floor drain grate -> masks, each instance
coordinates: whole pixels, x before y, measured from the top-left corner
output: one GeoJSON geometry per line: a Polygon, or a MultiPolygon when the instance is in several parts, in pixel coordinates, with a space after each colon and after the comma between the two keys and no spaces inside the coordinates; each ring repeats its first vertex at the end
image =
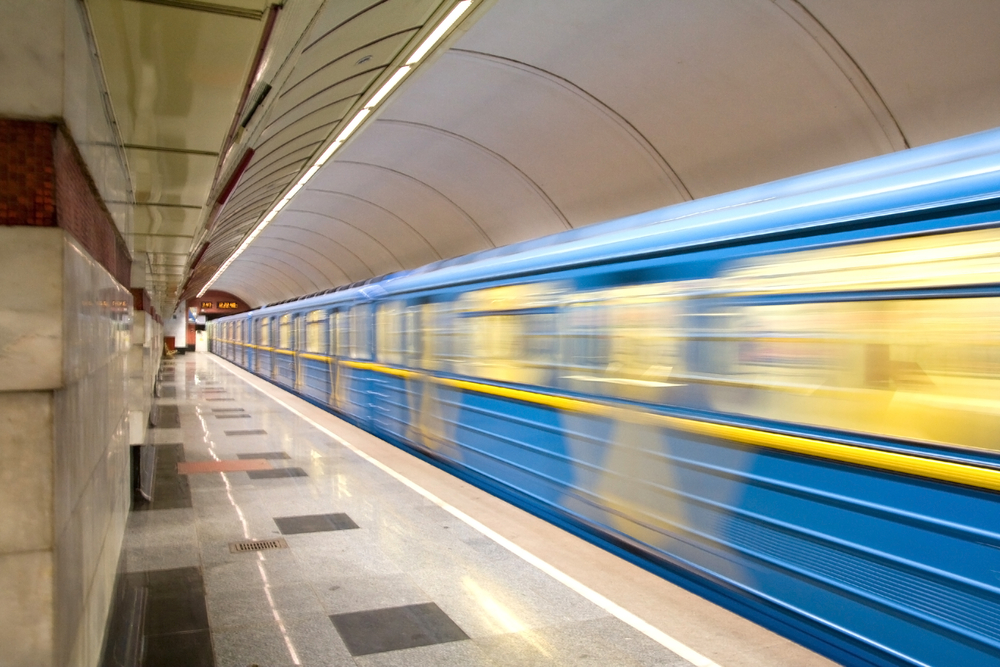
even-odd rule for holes
{"type": "Polygon", "coordinates": [[[249,540],[238,542],[229,543],[230,553],[236,553],[258,551],[276,549],[287,549],[289,544],[282,538],[277,539],[259,540],[249,540]]]}

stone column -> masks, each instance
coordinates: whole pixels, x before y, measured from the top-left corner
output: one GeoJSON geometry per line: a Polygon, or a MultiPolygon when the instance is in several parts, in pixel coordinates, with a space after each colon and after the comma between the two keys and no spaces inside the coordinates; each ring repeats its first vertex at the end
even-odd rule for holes
{"type": "Polygon", "coordinates": [[[54,665],[80,667],[98,664],[131,495],[128,438],[128,353],[131,346],[132,296],[123,284],[129,280],[130,257],[65,126],[52,122],[0,119],[0,648],[0,663],[12,666],[54,665]]]}

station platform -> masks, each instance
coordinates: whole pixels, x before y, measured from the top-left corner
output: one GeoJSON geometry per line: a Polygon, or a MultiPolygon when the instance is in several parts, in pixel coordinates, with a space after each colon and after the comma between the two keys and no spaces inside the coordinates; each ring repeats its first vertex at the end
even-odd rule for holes
{"type": "Polygon", "coordinates": [[[130,644],[139,664],[235,667],[456,665],[523,666],[541,665],[755,667],[832,665],[830,661],[484,492],[209,353],[191,353],[163,363],[158,425],[151,433],[158,457],[153,499],[130,512],[123,548],[118,599],[132,600],[131,615],[116,623],[139,637],[130,644]]]}

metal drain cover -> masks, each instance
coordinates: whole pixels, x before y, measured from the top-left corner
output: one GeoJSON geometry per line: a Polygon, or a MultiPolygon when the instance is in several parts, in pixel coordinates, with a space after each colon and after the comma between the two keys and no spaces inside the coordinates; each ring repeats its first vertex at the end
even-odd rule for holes
{"type": "Polygon", "coordinates": [[[230,543],[229,548],[231,553],[249,552],[276,549],[288,549],[288,544],[282,537],[277,539],[257,540],[248,540],[230,543]]]}

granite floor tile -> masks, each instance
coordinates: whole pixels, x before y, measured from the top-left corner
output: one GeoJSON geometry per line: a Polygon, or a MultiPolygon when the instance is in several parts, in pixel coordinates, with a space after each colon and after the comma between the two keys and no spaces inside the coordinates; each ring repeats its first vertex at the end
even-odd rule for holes
{"type": "Polygon", "coordinates": [[[331,615],[330,619],[352,655],[359,656],[457,641],[468,640],[466,633],[433,602],[406,606],[331,615]]]}
{"type": "Polygon", "coordinates": [[[274,619],[259,624],[223,629],[213,633],[218,667],[247,667],[253,664],[269,667],[292,667],[297,664],[303,667],[355,667],[354,661],[326,616],[314,616],[289,619],[282,618],[280,623],[274,619]]]}
{"type": "Polygon", "coordinates": [[[274,521],[283,535],[288,535],[358,529],[359,527],[351,517],[344,513],[325,514],[296,516],[275,517],[274,521]]]}
{"type": "MultiPolygon", "coordinates": [[[[354,663],[360,667],[493,667],[489,655],[472,641],[456,641],[427,646],[354,657],[354,663]]],[[[609,663],[607,667],[615,667],[614,663],[609,663]]]]}
{"type": "Polygon", "coordinates": [[[424,603],[432,601],[425,592],[413,584],[405,574],[373,577],[338,576],[334,573],[327,576],[313,575],[310,581],[321,603],[329,614],[334,614],[403,606],[424,603]]]}
{"type": "Polygon", "coordinates": [[[247,476],[253,480],[272,480],[299,477],[307,477],[307,473],[302,468],[296,467],[288,467],[286,468],[276,468],[268,470],[255,470],[247,472],[247,476]]]}
{"type": "Polygon", "coordinates": [[[247,579],[238,590],[211,592],[206,598],[210,625],[214,630],[255,624],[265,622],[273,617],[276,611],[285,619],[298,616],[323,613],[323,609],[312,587],[307,583],[276,585],[271,585],[258,575],[247,579]]]}

